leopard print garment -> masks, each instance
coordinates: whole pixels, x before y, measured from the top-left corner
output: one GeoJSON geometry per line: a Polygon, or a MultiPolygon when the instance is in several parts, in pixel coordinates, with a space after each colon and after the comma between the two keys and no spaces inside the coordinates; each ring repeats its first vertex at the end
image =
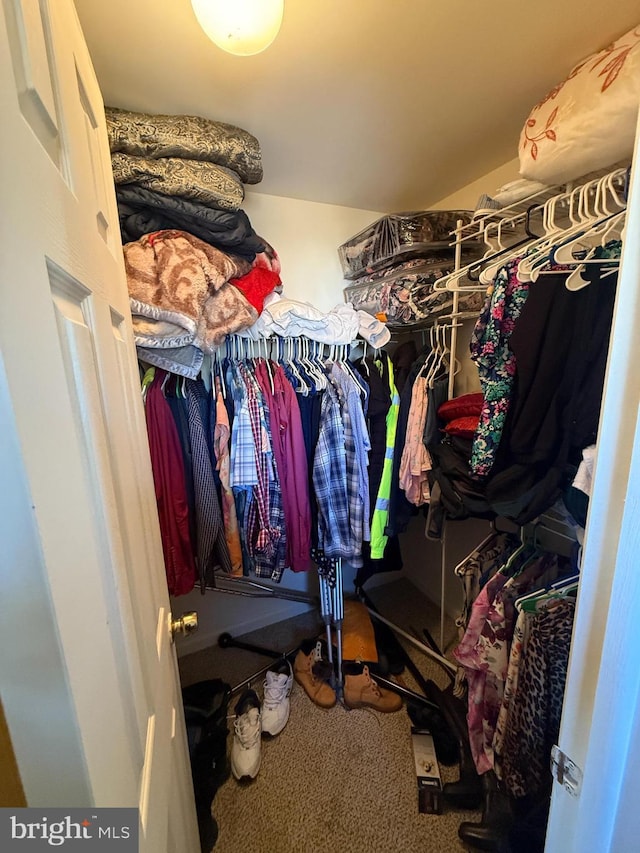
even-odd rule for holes
{"type": "Polygon", "coordinates": [[[503,763],[503,779],[509,793],[516,797],[536,794],[548,782],[550,771],[550,752],[558,738],[569,654],[575,603],[568,598],[534,617],[532,626],[505,735],[503,763]]]}

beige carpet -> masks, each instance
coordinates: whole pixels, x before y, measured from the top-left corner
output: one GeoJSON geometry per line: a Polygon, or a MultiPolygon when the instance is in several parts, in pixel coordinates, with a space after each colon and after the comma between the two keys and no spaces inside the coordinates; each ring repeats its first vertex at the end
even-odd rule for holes
{"type": "MultiPolygon", "coordinates": [[[[456,833],[461,820],[480,820],[480,813],[445,809],[442,815],[419,814],[410,733],[411,723],[404,707],[398,713],[385,715],[368,710],[349,711],[340,704],[328,711],[316,707],[296,683],[291,698],[291,717],[285,729],[276,739],[262,741],[262,765],[256,781],[243,787],[232,778],[217,792],[212,809],[220,829],[215,853],[442,853],[465,850],[456,833]]],[[[184,686],[204,678],[222,677],[233,686],[269,661],[237,649],[210,649],[181,658],[180,667],[184,686]]],[[[372,591],[370,596],[382,613],[405,629],[428,627],[435,636],[439,622],[438,611],[409,582],[402,580],[372,591]]],[[[313,636],[320,626],[315,614],[307,614],[245,636],[244,640],[283,650],[295,647],[301,638],[313,636]]],[[[404,642],[424,675],[444,686],[447,680],[438,666],[404,642]]],[[[457,779],[457,768],[440,767],[443,781],[457,779]]],[[[406,671],[401,677],[407,687],[416,688],[406,671]]],[[[261,694],[262,676],[251,685],[261,694]]],[[[454,641],[453,626],[448,624],[448,639],[454,641]]]]}

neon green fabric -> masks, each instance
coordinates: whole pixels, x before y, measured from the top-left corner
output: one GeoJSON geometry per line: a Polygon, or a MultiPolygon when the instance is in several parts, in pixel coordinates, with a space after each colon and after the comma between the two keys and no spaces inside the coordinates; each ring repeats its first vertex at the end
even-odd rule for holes
{"type": "Polygon", "coordinates": [[[387,355],[389,386],[391,402],[386,418],[386,448],[382,474],[371,524],[371,559],[382,559],[388,538],[384,533],[387,523],[389,509],[394,451],[400,400],[399,394],[395,385],[393,367],[390,359],[387,355]]]}

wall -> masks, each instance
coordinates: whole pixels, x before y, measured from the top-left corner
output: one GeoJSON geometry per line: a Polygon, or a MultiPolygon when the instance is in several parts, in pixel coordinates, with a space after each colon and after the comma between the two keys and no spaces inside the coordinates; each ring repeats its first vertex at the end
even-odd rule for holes
{"type": "MultiPolygon", "coordinates": [[[[344,283],[337,252],[338,246],[381,216],[380,212],[355,209],[249,192],[243,206],[255,230],[273,245],[281,258],[284,295],[290,298],[308,302],[325,312],[344,301],[342,290],[344,283]]],[[[307,605],[276,599],[253,599],[228,594],[209,592],[202,596],[198,590],[172,601],[173,615],[192,610],[198,610],[200,627],[196,634],[186,639],[178,638],[178,653],[183,655],[215,644],[219,635],[225,631],[238,635],[296,615],[308,609],[307,605]]],[[[317,593],[317,577],[286,572],[282,582],[283,587],[313,595],[317,593]]],[[[347,567],[344,571],[344,589],[352,589],[354,572],[347,567]]]]}
{"type": "Polygon", "coordinates": [[[280,197],[248,191],[243,207],[256,231],[273,245],[281,258],[284,294],[292,299],[309,302],[325,313],[344,301],[343,292],[344,282],[337,251],[339,246],[382,215],[378,212],[280,197]]]}
{"type": "Polygon", "coordinates": [[[515,158],[500,166],[430,206],[435,209],[475,209],[476,204],[481,195],[485,193],[490,195],[509,182],[519,179],[519,159],[515,158]]]}

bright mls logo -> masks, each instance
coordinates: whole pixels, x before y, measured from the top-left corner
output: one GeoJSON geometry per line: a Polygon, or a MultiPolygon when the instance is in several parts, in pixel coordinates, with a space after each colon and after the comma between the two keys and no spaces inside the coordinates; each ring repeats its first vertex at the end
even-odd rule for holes
{"type": "Polygon", "coordinates": [[[43,852],[54,848],[85,853],[96,851],[119,853],[138,853],[138,810],[133,808],[73,809],[40,809],[36,808],[20,809],[0,809],[0,851],[43,852]]]}

